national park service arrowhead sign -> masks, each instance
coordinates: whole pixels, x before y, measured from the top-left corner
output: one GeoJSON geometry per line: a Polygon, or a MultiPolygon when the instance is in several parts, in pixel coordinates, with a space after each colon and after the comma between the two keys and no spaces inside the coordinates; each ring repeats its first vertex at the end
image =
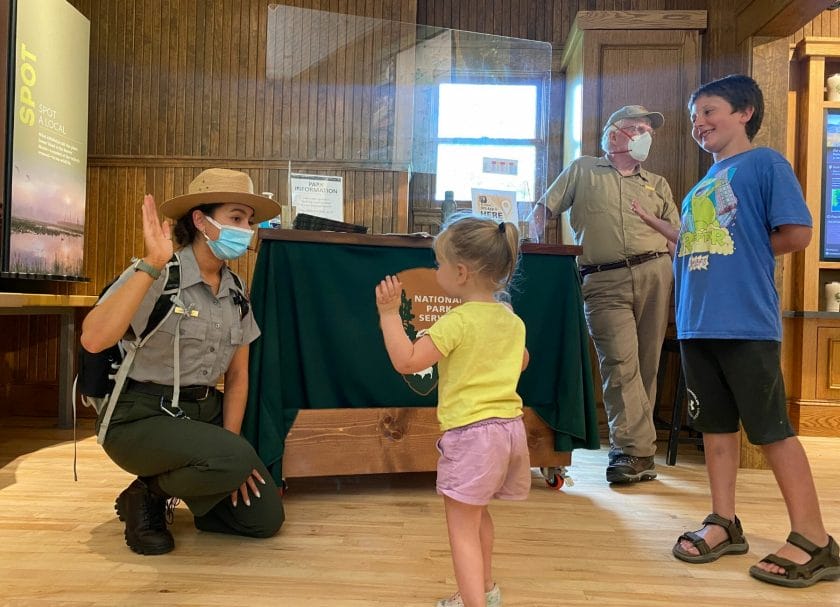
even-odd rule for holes
{"type": "MultiPolygon", "coordinates": [[[[460,299],[446,295],[436,281],[434,268],[414,268],[398,273],[397,276],[403,287],[399,312],[405,332],[413,342],[420,336],[448,311],[461,303],[460,299]]],[[[436,388],[438,383],[438,369],[436,365],[413,374],[402,375],[410,389],[419,395],[426,396],[436,388]]]]}

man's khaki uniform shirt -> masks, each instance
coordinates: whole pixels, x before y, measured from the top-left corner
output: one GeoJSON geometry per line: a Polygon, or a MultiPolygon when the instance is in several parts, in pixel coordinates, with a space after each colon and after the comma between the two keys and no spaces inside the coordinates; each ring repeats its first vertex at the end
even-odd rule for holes
{"type": "Polygon", "coordinates": [[[584,248],[578,259],[579,265],[595,265],[621,261],[629,257],[650,252],[667,251],[667,239],[645,223],[631,208],[631,201],[636,200],[651,213],[676,227],[680,225],[679,212],[673,200],[671,189],[664,178],[641,168],[630,176],[622,176],[606,157],[582,156],[571,163],[550,186],[546,194],[545,205],[555,215],[571,208],[570,221],[576,243],[584,248]]]}
{"type": "MultiPolygon", "coordinates": [[[[181,298],[188,309],[192,309],[196,314],[183,316],[178,324],[178,314],[170,314],[161,326],[137,352],[129,376],[133,380],[174,386],[174,340],[176,328],[179,332],[180,360],[180,386],[203,385],[213,386],[226,371],[235,352],[241,346],[252,342],[261,334],[250,309],[240,320],[240,308],[233,297],[236,287],[231,270],[225,265],[222,270],[218,294],[214,295],[208,285],[204,283],[192,247],[187,246],[177,252],[180,259],[181,298]]],[[[163,273],[149,288],[131,322],[132,329],[136,334],[145,328],[150,314],[165,285],[165,277],[163,273]]],[[[103,301],[128,279],[136,271],[130,266],[103,296],[103,301]]]]}

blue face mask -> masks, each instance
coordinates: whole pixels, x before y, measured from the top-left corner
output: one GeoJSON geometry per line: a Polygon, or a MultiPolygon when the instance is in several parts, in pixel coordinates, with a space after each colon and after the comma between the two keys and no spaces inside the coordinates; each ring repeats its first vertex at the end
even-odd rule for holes
{"type": "Polygon", "coordinates": [[[219,236],[216,240],[212,240],[204,234],[211,252],[221,260],[231,260],[241,257],[247,250],[251,242],[254,232],[254,230],[227,225],[220,224],[208,216],[204,216],[209,222],[220,230],[219,236]]]}

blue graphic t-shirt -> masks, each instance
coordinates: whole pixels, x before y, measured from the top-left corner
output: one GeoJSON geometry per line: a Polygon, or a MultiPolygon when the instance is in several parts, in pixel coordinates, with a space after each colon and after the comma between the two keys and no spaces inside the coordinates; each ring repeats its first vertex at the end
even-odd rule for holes
{"type": "Polygon", "coordinates": [[[770,243],[770,230],[782,225],[791,224],[812,226],[812,221],[799,184],[788,161],[775,150],[761,147],[727,158],[712,165],[704,178],[687,194],[682,203],[682,223],[674,262],[677,330],[679,338],[772,340],[781,341],[781,325],[778,296],[774,282],[775,260],[770,243]]]}

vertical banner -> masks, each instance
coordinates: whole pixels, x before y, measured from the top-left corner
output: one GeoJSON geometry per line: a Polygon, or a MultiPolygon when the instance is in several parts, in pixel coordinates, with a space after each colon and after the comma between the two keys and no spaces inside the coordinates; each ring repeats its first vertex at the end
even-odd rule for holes
{"type": "Polygon", "coordinates": [[[19,0],[16,4],[14,93],[10,119],[12,142],[9,164],[10,197],[8,247],[4,270],[23,277],[69,279],[82,277],[85,217],[90,23],[84,16],[64,0],[19,0]]]}

